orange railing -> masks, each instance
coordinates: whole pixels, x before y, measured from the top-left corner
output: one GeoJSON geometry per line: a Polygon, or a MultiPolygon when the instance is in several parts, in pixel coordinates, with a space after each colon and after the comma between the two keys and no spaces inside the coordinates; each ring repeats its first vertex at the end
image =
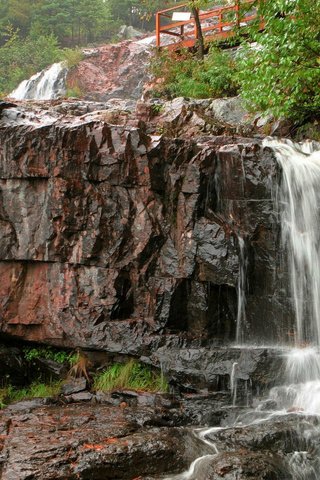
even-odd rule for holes
{"type": "MultiPolygon", "coordinates": [[[[250,5],[256,2],[253,0],[246,0],[240,4],[240,0],[237,0],[235,5],[220,7],[216,7],[208,11],[200,12],[199,16],[202,30],[205,40],[222,40],[230,37],[235,34],[236,28],[245,26],[257,18],[257,12],[254,6],[250,11],[250,5]]],[[[188,48],[194,46],[197,40],[197,27],[193,16],[189,20],[181,21],[172,21],[172,14],[175,12],[186,12],[188,9],[188,4],[184,3],[156,13],[156,41],[157,47],[165,46],[171,49],[184,47],[188,48]],[[176,41],[163,45],[162,38],[163,34],[175,37],[176,41]]]]}

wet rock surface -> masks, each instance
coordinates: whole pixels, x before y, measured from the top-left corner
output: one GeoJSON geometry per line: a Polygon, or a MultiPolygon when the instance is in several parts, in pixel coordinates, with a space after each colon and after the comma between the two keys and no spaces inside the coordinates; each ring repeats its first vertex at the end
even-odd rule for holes
{"type": "MultiPolygon", "coordinates": [[[[146,480],[154,480],[186,470],[196,458],[203,457],[201,461],[195,464],[192,478],[200,480],[211,480],[247,478],[268,480],[279,479],[287,480],[295,478],[290,467],[298,452],[308,456],[308,468],[317,463],[317,452],[319,448],[319,417],[291,414],[269,416],[262,412],[259,422],[259,411],[235,407],[226,407],[229,428],[211,429],[205,434],[205,444],[187,425],[198,426],[197,419],[204,425],[203,409],[211,413],[210,424],[218,411],[217,405],[227,403],[222,394],[177,398],[126,391],[105,394],[105,404],[87,403],[64,405],[57,399],[37,399],[16,403],[0,412],[0,476],[1,480],[54,479],[108,479],[131,480],[135,478],[146,480]],[[232,428],[232,415],[239,419],[232,428]],[[202,417],[196,417],[201,410],[202,417]],[[118,403],[113,402],[118,397],[118,403]]],[[[224,422],[220,411],[220,420],[216,419],[216,426],[224,422]]],[[[103,403],[102,395],[97,395],[103,403]]]]}
{"type": "Polygon", "coordinates": [[[210,462],[206,468],[202,466],[201,470],[205,470],[205,473],[200,472],[197,477],[200,480],[235,480],[239,479],[266,480],[288,480],[293,478],[288,472],[286,464],[280,456],[276,455],[247,451],[244,449],[236,452],[219,454],[210,462]]]}
{"type": "Polygon", "coordinates": [[[272,196],[279,174],[276,162],[270,150],[263,149],[259,140],[230,136],[201,137],[196,141],[146,136],[146,129],[128,124],[120,126],[105,123],[97,113],[68,115],[58,112],[64,102],[54,102],[47,107],[38,103],[38,112],[28,106],[5,110],[0,128],[0,216],[1,220],[0,257],[0,327],[2,332],[16,338],[73,348],[77,346],[136,356],[158,367],[162,365],[182,388],[209,386],[213,391],[227,384],[233,363],[240,363],[239,378],[244,381],[256,375],[258,383],[268,385],[268,365],[260,360],[269,354],[263,350],[246,354],[236,351],[220,350],[220,346],[235,342],[236,332],[240,237],[245,245],[248,283],[246,290],[247,316],[243,328],[246,341],[274,343],[292,337],[292,318],[289,301],[283,289],[286,284],[286,273],[280,263],[277,216],[274,210],[272,196]]]}
{"type": "MultiPolygon", "coordinates": [[[[318,443],[319,439],[314,437],[315,434],[319,437],[320,432],[313,428],[319,426],[319,417],[290,414],[292,415],[282,415],[276,416],[268,421],[256,423],[251,425],[245,425],[246,416],[243,417],[243,426],[237,426],[208,435],[208,437],[217,444],[218,448],[223,445],[223,450],[233,450],[240,447],[251,449],[255,451],[267,450],[275,453],[282,452],[282,454],[291,453],[298,451],[307,451],[313,442],[318,443]]],[[[250,420],[250,412],[248,414],[247,420],[250,420]]]]}
{"type": "Polygon", "coordinates": [[[152,427],[154,412],[146,407],[131,409],[124,406],[120,407],[73,405],[63,407],[59,406],[40,407],[34,402],[33,408],[22,405],[18,412],[11,408],[0,412],[0,476],[2,480],[59,479],[117,479],[128,480],[141,475],[173,471],[183,467],[186,462],[183,438],[184,434],[180,429],[152,427]]]}

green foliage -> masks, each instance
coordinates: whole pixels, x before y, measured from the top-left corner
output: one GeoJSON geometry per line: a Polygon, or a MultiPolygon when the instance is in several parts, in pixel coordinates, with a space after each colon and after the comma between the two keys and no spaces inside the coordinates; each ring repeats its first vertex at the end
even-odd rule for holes
{"type": "Polygon", "coordinates": [[[74,85],[67,88],[66,95],[67,98],[80,98],[83,94],[82,90],[81,89],[78,85],[74,85]]]}
{"type": "Polygon", "coordinates": [[[56,382],[52,382],[48,384],[36,382],[33,382],[30,386],[19,389],[10,385],[0,388],[0,409],[6,406],[11,403],[28,399],[37,398],[43,398],[52,397],[58,395],[60,391],[61,385],[61,380],[56,382]]]}
{"type": "Polygon", "coordinates": [[[212,98],[224,96],[231,96],[237,94],[237,90],[238,86],[235,79],[236,66],[234,61],[230,54],[213,46],[204,60],[199,60],[186,51],[178,54],[166,51],[156,55],[152,62],[151,69],[154,76],[161,79],[161,83],[157,87],[158,92],[164,95],[171,96],[182,96],[196,98],[212,98]]]}
{"type": "Polygon", "coordinates": [[[96,375],[94,382],[94,387],[96,390],[109,391],[120,388],[128,388],[136,390],[140,390],[156,392],[156,391],[163,392],[168,391],[168,385],[163,375],[156,373],[149,367],[141,364],[133,360],[132,360],[125,364],[120,364],[116,363],[103,372],[96,375]]]}
{"type": "Polygon", "coordinates": [[[120,0],[108,0],[108,4],[110,9],[111,14],[115,20],[117,20],[126,25],[132,25],[137,28],[154,30],[154,14],[158,11],[169,7],[177,3],[175,0],[120,0]]]}
{"type": "Polygon", "coordinates": [[[302,120],[319,112],[320,106],[320,3],[313,0],[266,0],[260,4],[260,11],[265,21],[265,29],[263,33],[259,33],[256,29],[251,31],[252,39],[257,42],[257,48],[252,48],[249,44],[245,45],[239,59],[239,81],[241,85],[241,93],[249,107],[271,113],[277,117],[281,116],[298,120],[302,120]]]}
{"type": "Polygon", "coordinates": [[[33,360],[41,358],[54,361],[61,364],[68,364],[71,366],[76,362],[78,358],[78,354],[73,352],[67,352],[63,350],[59,350],[48,346],[49,347],[28,347],[24,348],[24,355],[26,360],[32,362],[33,360]]]}
{"type": "Polygon", "coordinates": [[[8,93],[14,89],[21,81],[28,78],[38,71],[57,61],[61,60],[62,53],[58,46],[57,41],[53,35],[36,37],[30,36],[23,40],[18,36],[18,32],[9,27],[5,33],[5,43],[0,49],[0,93],[8,93]]]}
{"type": "Polygon", "coordinates": [[[83,60],[84,56],[81,50],[79,49],[75,49],[67,48],[63,50],[63,58],[68,68],[72,68],[76,66],[83,60]]]}
{"type": "Polygon", "coordinates": [[[161,104],[152,104],[151,109],[152,115],[155,116],[159,115],[163,109],[163,105],[161,104]]]}
{"type": "Polygon", "coordinates": [[[38,35],[42,35],[46,36],[50,34],[54,35],[62,45],[78,45],[98,40],[107,37],[109,28],[112,24],[112,19],[110,13],[109,2],[102,0],[92,0],[88,2],[84,0],[7,0],[4,2],[0,2],[0,31],[4,28],[11,24],[15,29],[19,29],[21,37],[26,37],[30,35],[32,31],[36,31],[38,35]]]}

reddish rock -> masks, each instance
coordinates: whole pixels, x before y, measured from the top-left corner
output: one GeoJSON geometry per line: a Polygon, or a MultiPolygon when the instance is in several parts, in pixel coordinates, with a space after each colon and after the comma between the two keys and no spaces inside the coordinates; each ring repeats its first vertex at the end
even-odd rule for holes
{"type": "Polygon", "coordinates": [[[183,432],[173,428],[142,427],[152,418],[152,410],[145,408],[134,409],[114,407],[83,405],[60,407],[51,406],[41,407],[34,401],[19,410],[10,408],[0,412],[0,476],[2,480],[24,480],[35,478],[42,480],[111,479],[129,480],[140,475],[165,473],[181,469],[185,466],[183,440],[183,432]]]}
{"type": "Polygon", "coordinates": [[[144,84],[148,78],[148,66],[151,53],[150,46],[142,41],[129,41],[106,45],[92,49],[91,55],[89,49],[86,50],[86,58],[79,63],[76,68],[71,70],[69,73],[67,82],[70,87],[79,87],[82,93],[86,99],[93,100],[105,101],[111,98],[126,98],[137,99],[141,96],[144,84]]]}
{"type": "MultiPolygon", "coordinates": [[[[146,136],[143,130],[130,126],[110,125],[91,116],[63,117],[51,109],[42,111],[41,115],[20,107],[18,111],[11,108],[0,126],[0,219],[2,227],[0,241],[0,332],[19,338],[69,347],[78,346],[143,357],[160,367],[160,358],[175,358],[176,349],[210,347],[198,352],[199,363],[210,373],[212,344],[219,345],[231,342],[235,339],[237,308],[237,290],[239,270],[239,235],[245,240],[248,261],[247,324],[253,341],[262,338],[271,343],[290,331],[292,319],[289,301],[283,294],[282,285],[272,280],[277,277],[279,252],[276,217],[273,208],[272,194],[278,173],[275,159],[268,149],[263,150],[259,141],[234,137],[201,137],[197,142],[146,136]]],[[[203,370],[197,367],[199,379],[203,382],[203,370]]]]}

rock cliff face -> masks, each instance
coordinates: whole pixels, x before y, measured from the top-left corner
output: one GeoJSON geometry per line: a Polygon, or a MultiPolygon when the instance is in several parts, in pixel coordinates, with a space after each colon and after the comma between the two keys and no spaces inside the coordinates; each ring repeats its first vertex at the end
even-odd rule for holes
{"type": "MultiPolygon", "coordinates": [[[[238,310],[239,271],[246,265],[246,322],[242,318],[244,339],[262,344],[286,340],[290,335],[291,324],[288,298],[284,293],[285,270],[280,260],[277,219],[272,198],[278,175],[276,162],[271,152],[263,149],[258,140],[233,137],[202,137],[193,141],[146,136],[143,130],[130,126],[117,126],[86,118],[40,123],[29,117],[18,122],[2,121],[0,128],[0,276],[0,323],[1,333],[26,340],[71,347],[76,346],[138,356],[159,366],[161,361],[180,378],[183,371],[192,377],[202,377],[204,369],[209,371],[205,382],[217,382],[212,365],[223,362],[226,376],[231,370],[233,356],[218,349],[235,341],[238,310]],[[246,246],[239,257],[240,244],[246,246]]],[[[245,380],[264,353],[249,353],[242,362],[245,380]]]]}
{"type": "Polygon", "coordinates": [[[148,66],[151,55],[151,50],[153,37],[140,40],[131,40],[125,41],[115,44],[111,44],[91,49],[84,50],[85,58],[73,69],[69,72],[67,82],[70,88],[76,87],[80,88],[82,95],[88,100],[106,101],[112,98],[133,99],[137,100],[141,95],[143,90],[144,84],[148,79],[148,66]]]}

